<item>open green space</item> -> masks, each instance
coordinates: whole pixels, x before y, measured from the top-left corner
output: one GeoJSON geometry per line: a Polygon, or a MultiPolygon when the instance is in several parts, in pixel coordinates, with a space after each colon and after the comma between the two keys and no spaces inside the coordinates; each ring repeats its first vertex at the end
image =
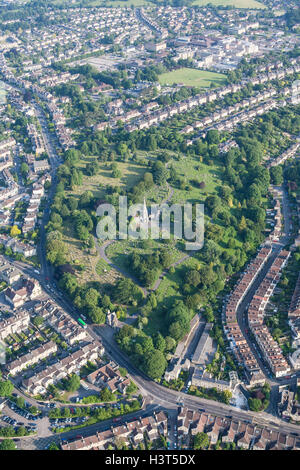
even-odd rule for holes
{"type": "Polygon", "coordinates": [[[120,177],[113,177],[110,165],[105,163],[99,165],[100,169],[98,173],[92,177],[85,174],[85,169],[87,164],[94,161],[94,157],[85,157],[76,165],[78,169],[82,170],[84,175],[83,185],[74,189],[74,190],[69,193],[74,196],[79,196],[86,191],[91,191],[95,197],[99,198],[104,197],[105,192],[104,187],[108,186],[125,187],[130,190],[132,188],[139,182],[147,170],[147,166],[143,166],[130,162],[116,162],[121,175],[120,177]]]}
{"type": "MultiPolygon", "coordinates": [[[[146,0],[115,0],[117,1],[111,0],[87,0],[84,2],[84,6],[93,7],[103,6],[116,7],[129,7],[134,6],[136,7],[148,5],[151,3],[146,0]]],[[[70,3],[65,0],[52,0],[53,5],[65,5],[70,3]]],[[[82,5],[82,2],[80,1],[73,0],[71,5],[74,7],[81,5],[82,5]]]]}
{"type": "Polygon", "coordinates": [[[256,9],[263,9],[267,7],[263,4],[255,0],[196,0],[191,4],[194,6],[204,6],[210,4],[220,6],[233,6],[237,8],[256,9]]]}
{"type": "Polygon", "coordinates": [[[226,80],[226,75],[208,71],[189,68],[184,67],[173,71],[164,73],[159,76],[159,81],[161,85],[184,84],[182,85],[189,86],[200,87],[207,88],[211,86],[211,83],[216,86],[220,86],[225,84],[226,80]]]}
{"type": "Polygon", "coordinates": [[[185,188],[182,188],[174,185],[174,193],[172,199],[172,203],[177,203],[190,202],[194,203],[204,202],[207,195],[216,194],[220,185],[222,178],[220,166],[214,165],[209,165],[202,163],[198,159],[187,156],[177,161],[173,161],[171,165],[173,166],[178,174],[185,179],[186,184],[189,184],[188,192],[185,188]],[[204,187],[200,188],[198,183],[204,183],[204,187]]]}
{"type": "Polygon", "coordinates": [[[111,269],[110,265],[106,263],[107,262],[102,259],[100,259],[97,263],[96,267],[96,271],[99,276],[100,276],[110,271],[111,269]]]}
{"type": "MultiPolygon", "coordinates": [[[[150,254],[161,250],[163,246],[167,246],[162,241],[154,240],[135,241],[133,240],[120,240],[122,241],[117,241],[108,247],[106,251],[107,256],[117,265],[121,268],[129,272],[130,272],[130,267],[128,264],[128,258],[132,253],[143,254],[150,254]]],[[[177,247],[175,246],[169,246],[172,253],[172,263],[173,263],[181,259],[186,254],[177,247]]]]}

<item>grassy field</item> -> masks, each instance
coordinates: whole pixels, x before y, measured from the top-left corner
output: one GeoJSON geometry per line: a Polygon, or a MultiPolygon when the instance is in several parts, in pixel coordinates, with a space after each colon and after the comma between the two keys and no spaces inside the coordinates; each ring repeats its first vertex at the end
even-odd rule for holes
{"type": "Polygon", "coordinates": [[[207,88],[211,86],[209,85],[212,83],[217,86],[223,85],[226,81],[226,76],[218,73],[200,70],[189,68],[180,68],[180,69],[169,72],[164,73],[159,76],[159,81],[161,85],[183,84],[187,86],[191,86],[207,88]]]}
{"type": "MultiPolygon", "coordinates": [[[[100,6],[119,7],[128,7],[133,6],[137,7],[141,6],[148,5],[151,3],[146,0],[115,0],[117,1],[111,0],[90,0],[85,2],[85,6],[96,7],[100,6]]],[[[65,0],[52,0],[52,3],[56,5],[66,5],[68,2],[65,0]]],[[[77,1],[76,0],[71,2],[71,6],[75,7],[80,5],[83,2],[77,1]]]]}
{"type": "Polygon", "coordinates": [[[186,178],[187,183],[192,184],[188,191],[175,187],[171,203],[180,203],[189,202],[193,203],[200,202],[198,203],[204,202],[206,195],[217,193],[218,187],[220,184],[221,179],[220,168],[213,165],[209,166],[199,162],[199,160],[189,157],[184,157],[178,161],[173,161],[172,165],[181,177],[186,178]],[[193,180],[205,183],[205,187],[202,189],[193,184],[193,180]]]}
{"type": "Polygon", "coordinates": [[[151,3],[146,0],[123,0],[125,1],[120,0],[112,1],[114,0],[108,1],[110,0],[95,0],[90,3],[94,6],[101,5],[102,5],[114,7],[123,7],[121,6],[127,7],[134,6],[136,7],[150,5],[151,3]]]}
{"type": "Polygon", "coordinates": [[[87,163],[94,161],[94,157],[87,157],[83,160],[80,160],[80,162],[77,166],[77,168],[82,170],[84,174],[84,180],[83,185],[72,191],[72,195],[79,196],[86,191],[92,191],[95,196],[99,198],[104,197],[104,191],[101,186],[112,185],[112,186],[125,187],[130,189],[140,181],[147,170],[147,167],[135,164],[131,162],[117,162],[117,166],[121,173],[121,178],[114,178],[112,175],[112,171],[110,168],[110,164],[100,164],[100,172],[93,176],[89,176],[85,175],[85,168],[87,163]]]}
{"type": "Polygon", "coordinates": [[[95,269],[97,274],[100,276],[102,276],[111,270],[111,268],[109,264],[104,260],[103,259],[99,259],[99,261],[98,261],[95,269]]]}
{"type": "MultiPolygon", "coordinates": [[[[130,190],[141,181],[145,172],[149,171],[146,164],[138,164],[131,162],[116,162],[121,174],[119,178],[112,177],[112,171],[109,163],[100,164],[100,170],[95,176],[89,176],[85,175],[85,168],[87,163],[94,161],[94,157],[84,157],[76,167],[82,171],[84,175],[83,185],[69,192],[69,194],[78,197],[85,191],[91,191],[94,195],[96,197],[100,199],[105,196],[105,185],[127,188],[125,189],[130,190]]],[[[147,201],[153,203],[159,203],[168,196],[168,189],[166,185],[160,187],[154,186],[147,191],[144,195],[147,201]]]]}
{"type": "Polygon", "coordinates": [[[259,2],[255,0],[196,0],[191,4],[193,5],[202,6],[210,4],[214,5],[229,6],[227,5],[233,6],[237,8],[258,9],[262,9],[266,8],[266,6],[259,2]]]}
{"type": "MultiPolygon", "coordinates": [[[[191,5],[204,6],[208,4],[226,6],[230,5],[239,8],[259,9],[266,8],[263,4],[255,0],[195,0],[191,5]]],[[[146,0],[89,0],[85,2],[85,6],[90,6],[95,7],[99,6],[120,7],[128,7],[132,6],[137,7],[146,5],[149,6],[153,5],[152,3],[146,0]]],[[[68,4],[74,7],[78,6],[82,3],[78,0],[72,0],[72,2],[65,0],[52,0],[52,3],[56,5],[66,5],[68,4]]]]}

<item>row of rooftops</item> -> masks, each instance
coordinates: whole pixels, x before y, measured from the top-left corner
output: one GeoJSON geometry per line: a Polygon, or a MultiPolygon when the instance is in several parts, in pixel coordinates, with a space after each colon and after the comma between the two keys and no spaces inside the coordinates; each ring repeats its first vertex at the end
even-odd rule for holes
{"type": "Polygon", "coordinates": [[[257,255],[248,265],[242,274],[239,280],[231,294],[229,300],[226,305],[225,315],[227,323],[232,322],[236,322],[236,312],[239,305],[242,300],[249,289],[252,283],[263,266],[267,260],[272,250],[270,246],[263,246],[257,255]]]}
{"type": "Polygon", "coordinates": [[[288,318],[291,319],[296,319],[300,317],[300,273],[299,273],[295,288],[293,294],[290,305],[288,313],[288,318]]]}
{"type": "Polygon", "coordinates": [[[281,164],[289,158],[293,157],[298,150],[300,146],[300,142],[297,142],[294,144],[283,153],[279,156],[271,161],[267,166],[269,168],[273,166],[276,166],[281,164]]]}
{"type": "Polygon", "coordinates": [[[158,437],[160,434],[164,435],[167,430],[167,415],[163,410],[157,413],[155,412],[151,415],[139,418],[132,421],[129,421],[123,424],[112,426],[106,430],[97,433],[87,437],[83,437],[72,442],[61,445],[62,450],[79,450],[102,449],[106,448],[110,443],[114,443],[117,438],[126,440],[128,442],[136,443],[142,441],[144,438],[144,433],[147,433],[148,438],[158,437]]]}
{"type": "Polygon", "coordinates": [[[256,325],[251,328],[257,342],[266,360],[275,376],[279,377],[287,375],[291,370],[291,368],[285,358],[281,349],[270,333],[266,325],[256,325]]]}
{"type": "Polygon", "coordinates": [[[7,336],[13,332],[17,331],[21,331],[27,328],[29,324],[30,318],[29,314],[27,311],[23,310],[19,310],[18,312],[0,320],[0,338],[4,340],[7,336]]]}
{"type": "Polygon", "coordinates": [[[225,307],[225,320],[224,330],[231,347],[239,364],[244,367],[251,381],[259,383],[264,382],[264,376],[261,371],[259,365],[246,340],[237,322],[236,314],[238,307],[248,291],[253,282],[270,255],[272,250],[270,246],[263,246],[253,260],[248,265],[246,269],[242,274],[231,295],[225,307]]]}
{"type": "Polygon", "coordinates": [[[45,152],[45,148],[42,136],[40,134],[37,130],[36,126],[33,124],[28,124],[27,127],[27,131],[29,136],[31,140],[33,150],[36,154],[40,154],[44,152],[45,152]]]}
{"type": "Polygon", "coordinates": [[[186,127],[179,132],[185,134],[192,132],[204,126],[211,123],[216,122],[230,115],[239,111],[244,108],[250,107],[277,94],[275,89],[270,89],[258,93],[248,99],[245,99],[239,102],[224,108],[219,111],[216,111],[208,116],[202,119],[202,121],[198,121],[193,124],[186,127]]]}
{"type": "Polygon", "coordinates": [[[32,194],[25,214],[24,221],[22,228],[23,233],[27,233],[31,230],[33,230],[37,222],[39,209],[41,203],[41,199],[44,195],[44,187],[39,181],[32,184],[32,194]]]}
{"type": "Polygon", "coordinates": [[[49,385],[57,383],[58,381],[75,371],[79,370],[81,366],[85,364],[89,361],[93,361],[101,354],[102,348],[101,342],[94,341],[87,344],[59,361],[53,365],[47,367],[31,377],[23,380],[22,384],[25,390],[34,395],[40,393],[44,393],[49,385]]]}
{"type": "MultiPolygon", "coordinates": [[[[209,130],[217,130],[220,132],[225,130],[230,131],[236,126],[242,123],[245,123],[250,121],[270,110],[276,108],[280,106],[286,106],[287,102],[284,100],[277,101],[274,99],[269,99],[260,105],[254,108],[247,109],[240,113],[237,113],[231,116],[227,119],[212,125],[212,126],[206,128],[199,136],[193,139],[201,138],[205,138],[209,130]]],[[[189,140],[186,145],[190,145],[194,142],[189,140]]],[[[287,93],[285,94],[290,94],[290,89],[287,88],[287,93]]]]}
{"type": "Polygon", "coordinates": [[[26,365],[31,365],[37,363],[40,359],[44,358],[57,351],[57,344],[52,341],[48,341],[47,343],[43,344],[37,348],[36,348],[24,355],[6,364],[5,367],[9,374],[14,374],[22,370],[28,366],[26,365]]]}
{"type": "Polygon", "coordinates": [[[3,246],[11,248],[14,253],[19,253],[23,254],[25,258],[28,257],[34,256],[36,253],[36,249],[33,245],[13,238],[5,234],[1,234],[0,237],[0,244],[5,245],[3,246]]]}
{"type": "Polygon", "coordinates": [[[285,450],[289,449],[300,450],[300,438],[291,435],[283,432],[275,431],[259,425],[249,423],[245,421],[221,417],[208,413],[190,410],[186,408],[181,408],[178,415],[178,434],[180,441],[186,440],[190,435],[194,435],[198,433],[204,432],[209,436],[211,444],[215,444],[220,439],[222,443],[235,442],[240,447],[245,449],[260,450],[285,450]]]}
{"type": "Polygon", "coordinates": [[[273,230],[270,230],[270,232],[266,240],[266,242],[278,241],[280,237],[282,234],[282,220],[281,207],[280,200],[276,194],[275,190],[271,188],[270,192],[274,194],[275,198],[275,203],[273,211],[271,210],[267,210],[267,216],[271,213],[275,213],[273,230]]]}
{"type": "Polygon", "coordinates": [[[248,320],[249,326],[262,352],[265,359],[268,363],[272,371],[277,378],[288,373],[291,369],[284,356],[281,349],[268,330],[268,328],[263,324],[265,308],[280,278],[282,269],[284,268],[290,255],[290,252],[282,249],[273,262],[251,301],[248,310],[248,320]]]}
{"type": "MultiPolygon", "coordinates": [[[[33,84],[30,82],[14,76],[10,69],[7,65],[6,60],[3,54],[0,54],[0,69],[4,75],[7,80],[11,83],[15,84],[25,90],[29,89],[36,94],[45,101],[52,115],[53,120],[58,138],[64,150],[66,150],[75,144],[73,140],[69,135],[64,125],[64,117],[55,104],[54,98],[52,94],[48,92],[46,92],[37,85],[33,84]]],[[[34,133],[30,134],[36,139],[36,134],[32,131],[34,133]]]]}

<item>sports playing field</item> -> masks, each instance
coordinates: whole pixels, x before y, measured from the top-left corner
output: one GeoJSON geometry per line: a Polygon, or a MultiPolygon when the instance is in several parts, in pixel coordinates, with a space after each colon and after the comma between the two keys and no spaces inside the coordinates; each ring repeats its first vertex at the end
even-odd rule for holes
{"type": "Polygon", "coordinates": [[[183,84],[187,86],[203,87],[208,88],[212,82],[217,86],[223,85],[226,81],[226,76],[218,73],[200,70],[189,68],[182,68],[177,70],[169,72],[164,73],[159,76],[159,81],[161,85],[183,84]]]}
{"type": "Polygon", "coordinates": [[[255,0],[196,0],[191,4],[194,5],[203,6],[209,4],[215,5],[230,6],[228,5],[233,6],[237,8],[260,9],[267,8],[263,4],[255,0]]]}

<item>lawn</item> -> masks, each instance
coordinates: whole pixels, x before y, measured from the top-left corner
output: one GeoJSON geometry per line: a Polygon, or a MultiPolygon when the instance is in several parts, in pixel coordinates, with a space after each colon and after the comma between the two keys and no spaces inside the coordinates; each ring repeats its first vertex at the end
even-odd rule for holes
{"type": "Polygon", "coordinates": [[[161,85],[183,84],[186,86],[190,86],[208,88],[212,83],[216,86],[220,86],[226,84],[226,76],[223,74],[195,69],[189,68],[180,68],[180,69],[169,72],[164,73],[159,76],[159,81],[161,85]]]}
{"type": "Polygon", "coordinates": [[[196,0],[191,4],[193,5],[202,6],[210,4],[215,5],[227,6],[229,5],[233,6],[237,8],[258,9],[262,9],[266,8],[266,6],[259,2],[255,0],[196,0]]]}
{"type": "Polygon", "coordinates": [[[185,203],[183,202],[199,203],[203,202],[208,194],[214,194],[218,192],[218,187],[220,184],[222,176],[221,173],[220,168],[214,165],[210,166],[202,163],[197,159],[190,157],[184,157],[177,161],[173,161],[172,165],[181,177],[186,178],[186,182],[192,184],[188,191],[174,186],[174,192],[171,203],[185,203]],[[205,187],[201,189],[194,184],[195,180],[205,183],[205,187]]]}
{"type": "Polygon", "coordinates": [[[77,168],[82,170],[84,175],[83,185],[78,187],[70,193],[75,196],[79,196],[86,191],[90,191],[98,198],[104,197],[105,192],[101,187],[108,185],[116,186],[130,189],[140,181],[147,170],[147,167],[135,164],[131,162],[117,162],[117,166],[121,173],[121,178],[114,178],[112,175],[112,171],[110,168],[110,164],[100,164],[100,170],[95,176],[89,176],[85,175],[85,170],[86,164],[95,160],[94,157],[86,157],[78,162],[77,168]]]}
{"type": "MultiPolygon", "coordinates": [[[[143,155],[141,152],[142,158],[145,160],[139,164],[132,162],[116,162],[117,166],[121,174],[120,178],[112,176],[111,163],[103,163],[99,165],[100,169],[96,175],[92,176],[87,176],[85,173],[86,164],[95,161],[95,157],[85,157],[75,166],[82,171],[84,176],[82,185],[69,192],[69,194],[79,198],[84,191],[91,191],[96,198],[101,199],[105,197],[105,186],[113,186],[125,188],[129,191],[137,184],[141,181],[145,172],[149,171],[146,160],[151,159],[155,160],[157,155],[153,154],[150,158],[147,154],[143,155]]],[[[169,191],[166,184],[159,187],[155,185],[147,191],[144,195],[148,203],[160,203],[167,198],[169,191]]]]}
{"type": "MultiPolygon", "coordinates": [[[[151,3],[146,0],[115,0],[117,1],[111,0],[87,0],[83,6],[94,7],[106,6],[113,7],[123,7],[121,6],[128,7],[133,6],[137,7],[145,5],[145,6],[150,4],[151,3]]],[[[53,3],[57,5],[66,5],[66,0],[52,0],[53,3]]],[[[73,1],[72,3],[72,7],[78,6],[83,2],[77,1],[73,1]]]]}
{"type": "Polygon", "coordinates": [[[104,260],[100,258],[97,264],[95,269],[97,274],[100,276],[102,276],[106,273],[110,271],[111,269],[110,265],[104,260]]]}
{"type": "Polygon", "coordinates": [[[151,3],[146,0],[115,0],[117,1],[111,0],[92,0],[91,3],[92,6],[103,5],[113,7],[123,7],[121,6],[128,7],[133,6],[135,7],[151,5],[151,3]]]}

